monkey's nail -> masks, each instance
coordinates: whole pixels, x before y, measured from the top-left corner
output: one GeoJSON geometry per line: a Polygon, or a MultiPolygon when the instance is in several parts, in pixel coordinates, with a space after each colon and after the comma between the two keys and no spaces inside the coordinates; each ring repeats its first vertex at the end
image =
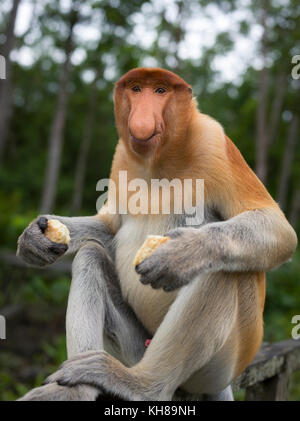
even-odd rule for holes
{"type": "Polygon", "coordinates": [[[45,236],[50,240],[56,243],[65,244],[69,245],[70,239],[70,234],[68,228],[58,220],[53,219],[48,221],[47,227],[45,231],[45,236]]]}
{"type": "Polygon", "coordinates": [[[156,248],[168,241],[171,238],[167,236],[149,235],[146,239],[145,241],[138,251],[135,257],[133,263],[135,267],[154,252],[156,248]]]}
{"type": "Polygon", "coordinates": [[[48,221],[49,220],[45,217],[40,217],[37,222],[38,225],[42,232],[44,233],[47,227],[48,221]]]}

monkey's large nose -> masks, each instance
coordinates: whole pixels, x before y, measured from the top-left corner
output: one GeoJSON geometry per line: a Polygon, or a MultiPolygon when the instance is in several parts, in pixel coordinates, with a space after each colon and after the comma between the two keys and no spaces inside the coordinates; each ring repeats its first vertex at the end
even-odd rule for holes
{"type": "Polygon", "coordinates": [[[135,140],[146,141],[150,139],[155,133],[155,120],[154,116],[151,115],[143,116],[139,113],[137,114],[132,115],[130,120],[129,129],[130,133],[135,140]]]}

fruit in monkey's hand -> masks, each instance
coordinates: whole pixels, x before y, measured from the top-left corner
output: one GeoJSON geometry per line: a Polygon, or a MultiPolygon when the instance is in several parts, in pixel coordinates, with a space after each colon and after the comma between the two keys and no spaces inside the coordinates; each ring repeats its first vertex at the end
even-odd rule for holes
{"type": "Polygon", "coordinates": [[[59,221],[55,219],[51,219],[53,220],[48,220],[47,224],[47,228],[46,228],[44,233],[47,238],[53,242],[62,244],[66,244],[68,245],[70,241],[70,233],[67,227],[59,221]]]}
{"type": "Polygon", "coordinates": [[[148,257],[154,252],[156,248],[160,246],[166,242],[171,238],[167,236],[152,235],[148,235],[145,241],[138,251],[135,257],[133,262],[134,266],[136,266],[142,262],[142,261],[148,257]]]}

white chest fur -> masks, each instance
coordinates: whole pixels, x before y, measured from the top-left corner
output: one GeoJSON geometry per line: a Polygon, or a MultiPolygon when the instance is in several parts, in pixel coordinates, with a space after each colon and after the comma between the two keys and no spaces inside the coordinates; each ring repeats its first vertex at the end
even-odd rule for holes
{"type": "Polygon", "coordinates": [[[123,223],[115,238],[116,244],[116,264],[120,279],[121,287],[124,298],[131,306],[146,328],[153,334],[164,317],[169,307],[176,297],[177,292],[167,293],[162,290],[153,290],[150,285],[144,286],[139,280],[139,276],[135,271],[133,264],[133,260],[136,253],[145,240],[147,236],[151,234],[158,235],[163,235],[171,229],[175,227],[175,222],[173,218],[167,215],[161,216],[152,216],[146,215],[135,217],[128,215],[124,215],[123,223]]]}

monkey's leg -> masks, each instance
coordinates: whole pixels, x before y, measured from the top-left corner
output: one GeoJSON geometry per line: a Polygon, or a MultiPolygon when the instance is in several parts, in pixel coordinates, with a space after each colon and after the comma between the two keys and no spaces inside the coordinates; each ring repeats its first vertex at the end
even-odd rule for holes
{"type": "MultiPolygon", "coordinates": [[[[66,326],[67,330],[67,348],[69,358],[86,350],[103,350],[103,334],[105,333],[116,342],[121,351],[124,360],[130,365],[134,364],[141,359],[145,349],[145,340],[150,337],[128,305],[123,301],[117,275],[115,271],[113,262],[104,247],[95,241],[89,241],[79,250],[73,262],[73,275],[68,305],[66,326]]],[[[32,390],[20,400],[95,400],[101,390],[85,385],[79,385],[75,387],[63,387],[55,383],[32,390]]]]}
{"type": "Polygon", "coordinates": [[[195,373],[201,370],[205,373],[205,366],[218,354],[218,359],[213,380],[209,376],[210,388],[206,389],[206,384],[200,384],[198,393],[216,393],[225,389],[232,381],[236,361],[235,342],[231,343],[231,348],[225,347],[235,326],[238,306],[237,291],[237,282],[233,275],[221,273],[212,275],[203,276],[181,289],[178,295],[153,338],[142,359],[133,367],[127,368],[111,356],[104,352],[89,352],[79,355],[64,363],[60,370],[51,377],[51,381],[56,381],[62,385],[69,385],[86,384],[98,387],[126,400],[170,400],[178,386],[183,384],[195,373]]]}
{"type": "Polygon", "coordinates": [[[66,323],[68,357],[90,350],[104,349],[104,333],[119,345],[123,356],[129,365],[137,363],[143,356],[145,349],[145,340],[151,336],[138,320],[131,308],[123,299],[119,282],[113,261],[104,247],[96,242],[90,241],[79,250],[73,262],[72,271],[73,275],[68,304],[66,323]]]}
{"type": "Polygon", "coordinates": [[[61,386],[56,383],[52,383],[39,387],[35,388],[25,394],[22,398],[18,399],[18,401],[87,401],[96,400],[97,396],[98,396],[100,392],[93,387],[85,385],[73,387],[61,386]]]}
{"type": "Polygon", "coordinates": [[[218,393],[204,395],[204,400],[207,401],[234,401],[234,398],[231,386],[227,386],[224,390],[218,393]]]}

